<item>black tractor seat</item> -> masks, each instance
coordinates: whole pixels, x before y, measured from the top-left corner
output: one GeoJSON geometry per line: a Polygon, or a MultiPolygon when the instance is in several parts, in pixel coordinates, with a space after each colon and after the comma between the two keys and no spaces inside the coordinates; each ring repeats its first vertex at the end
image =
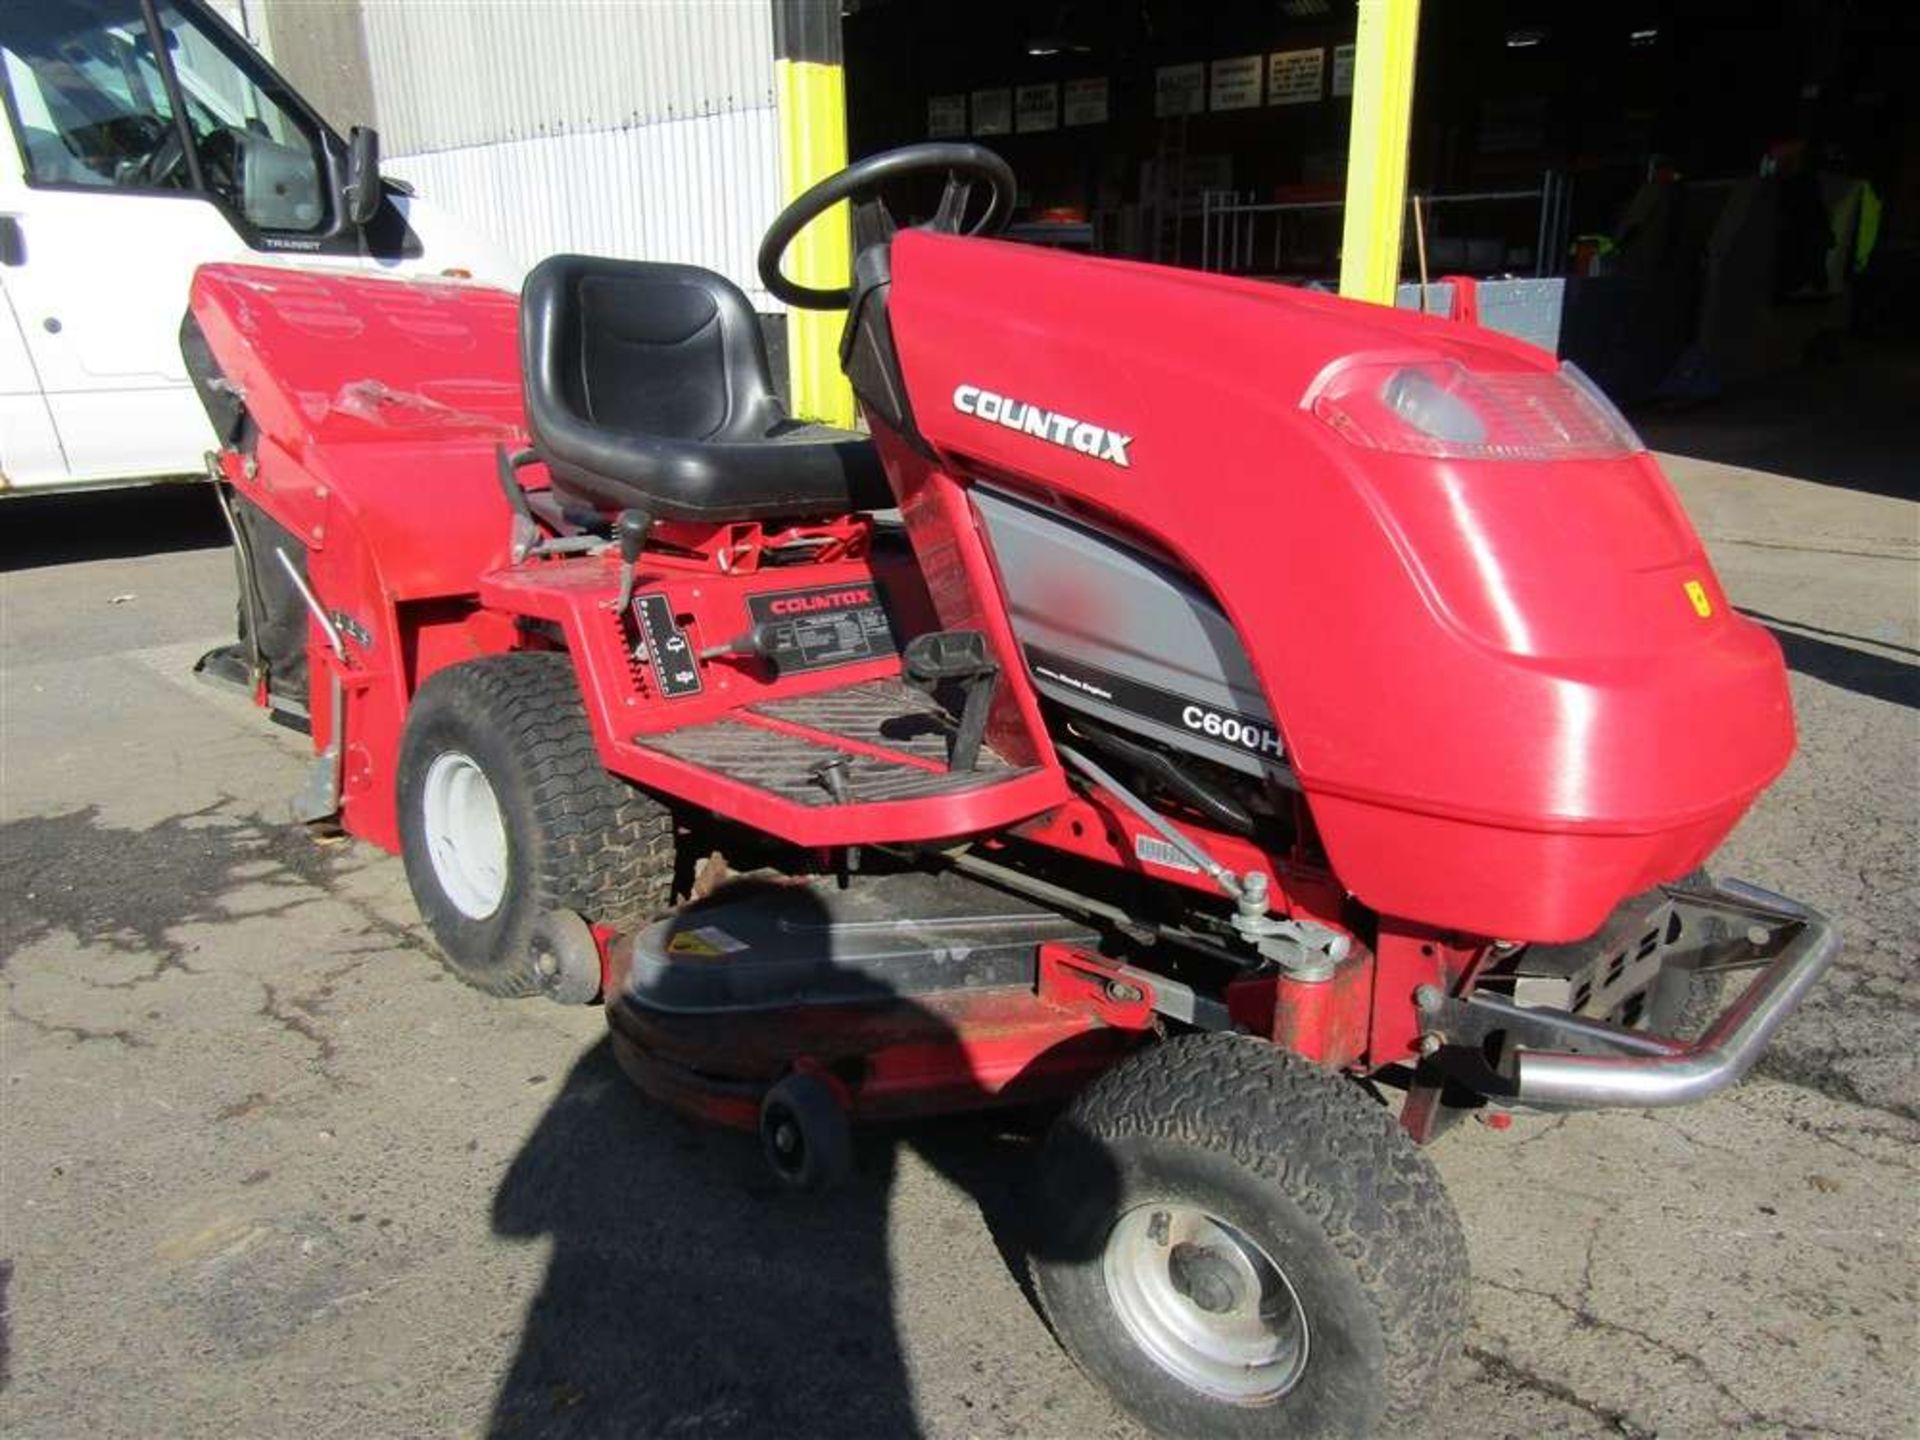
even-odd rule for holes
{"type": "Polygon", "coordinates": [[[740,289],[718,274],[693,266],[559,254],[536,266],[522,288],[519,324],[527,415],[535,452],[549,470],[557,498],[611,511],[639,509],[652,518],[722,522],[777,518],[800,520],[891,507],[895,502],[871,443],[859,433],[793,421],[774,391],[758,319],[740,289]]]}

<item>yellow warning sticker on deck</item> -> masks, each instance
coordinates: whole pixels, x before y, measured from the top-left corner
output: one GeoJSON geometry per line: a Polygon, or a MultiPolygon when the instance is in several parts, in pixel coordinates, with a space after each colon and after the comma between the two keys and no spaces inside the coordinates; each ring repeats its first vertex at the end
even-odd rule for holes
{"type": "Polygon", "coordinates": [[[670,955],[699,957],[716,957],[747,948],[745,944],[716,926],[707,926],[675,933],[668,942],[667,951],[670,955]]]}
{"type": "Polygon", "coordinates": [[[1709,618],[1713,613],[1712,602],[1702,582],[1695,580],[1687,580],[1683,586],[1697,614],[1702,618],[1709,618]]]}

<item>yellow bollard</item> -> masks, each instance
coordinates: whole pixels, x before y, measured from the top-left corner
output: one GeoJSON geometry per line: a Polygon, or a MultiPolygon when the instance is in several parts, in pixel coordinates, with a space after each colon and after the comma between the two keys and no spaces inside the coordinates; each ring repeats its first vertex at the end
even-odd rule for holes
{"type": "MultiPolygon", "coordinates": [[[[780,128],[780,178],[783,204],[847,164],[844,78],[837,3],[832,0],[775,0],[775,89],[780,128]]],[[[793,413],[799,417],[851,428],[855,419],[854,397],[839,368],[838,343],[844,322],[844,313],[789,309],[787,321],[788,360],[793,413]]],[[[789,248],[785,272],[798,283],[821,288],[840,288],[849,284],[851,235],[848,208],[843,202],[808,226],[789,248]]]]}
{"type": "Polygon", "coordinates": [[[1400,277],[1410,125],[1419,19],[1419,0],[1359,0],[1347,182],[1339,291],[1343,296],[1392,306],[1400,277]]]}

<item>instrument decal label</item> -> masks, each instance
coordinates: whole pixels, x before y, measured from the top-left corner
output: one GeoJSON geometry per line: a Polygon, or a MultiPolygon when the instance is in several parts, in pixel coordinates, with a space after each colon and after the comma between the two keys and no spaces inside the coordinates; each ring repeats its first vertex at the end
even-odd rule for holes
{"type": "Polygon", "coordinates": [[[648,656],[662,695],[670,700],[700,694],[703,687],[698,666],[690,645],[675,619],[669,599],[665,594],[656,592],[637,596],[633,603],[634,612],[645,642],[648,656]]]}
{"type": "Polygon", "coordinates": [[[1036,680],[1104,703],[1147,719],[1187,731],[1199,738],[1277,762],[1284,758],[1284,748],[1278,731],[1267,717],[1220,709],[1159,688],[1068,659],[1038,647],[1027,646],[1027,660],[1036,680]]]}
{"type": "Polygon", "coordinates": [[[779,673],[794,673],[882,658],[897,652],[888,616],[871,581],[752,595],[746,601],[753,623],[766,637],[765,655],[779,673]]]}

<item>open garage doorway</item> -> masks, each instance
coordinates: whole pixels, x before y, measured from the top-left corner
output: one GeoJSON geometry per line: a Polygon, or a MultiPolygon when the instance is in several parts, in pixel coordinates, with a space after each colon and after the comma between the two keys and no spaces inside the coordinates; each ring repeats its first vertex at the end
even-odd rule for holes
{"type": "MultiPolygon", "coordinates": [[[[1920,109],[1907,82],[1920,58],[1920,20],[1903,4],[1684,0],[1596,7],[1430,0],[1421,9],[1400,300],[1449,314],[1460,304],[1450,277],[1478,280],[1480,318],[1573,358],[1657,433],[1678,413],[1689,440],[1754,464],[1777,441],[1795,453],[1865,447],[1870,454],[1837,468],[1870,489],[1912,496],[1914,468],[1897,460],[1908,441],[1920,310],[1920,109]]],[[[848,0],[844,18],[850,150],[855,156],[927,138],[975,138],[1006,156],[1022,181],[1012,239],[1282,283],[1333,287],[1338,277],[1356,26],[1354,0],[975,0],[848,0]]]]}

